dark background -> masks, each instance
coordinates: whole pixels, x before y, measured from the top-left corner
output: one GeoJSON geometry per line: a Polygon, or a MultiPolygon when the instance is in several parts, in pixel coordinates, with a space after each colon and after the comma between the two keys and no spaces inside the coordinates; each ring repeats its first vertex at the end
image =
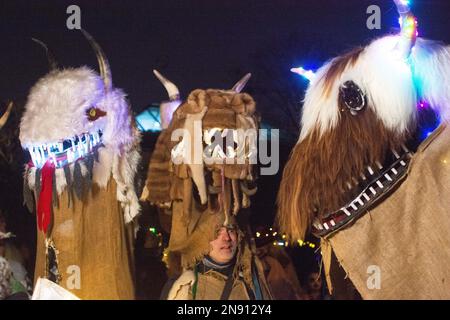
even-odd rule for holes
{"type": "MultiPolygon", "coordinates": [[[[128,93],[135,111],[139,111],[152,102],[158,102],[166,97],[163,89],[151,72],[156,67],[176,83],[184,95],[197,88],[228,88],[247,71],[254,75],[247,89],[256,96],[264,120],[278,127],[293,126],[298,122],[298,110],[293,114],[282,111],[290,101],[284,101],[276,96],[275,91],[284,89],[284,95],[298,102],[305,85],[304,81],[289,72],[290,68],[300,64],[316,68],[330,58],[356,45],[362,45],[374,38],[391,31],[398,26],[398,17],[392,0],[357,0],[231,0],[226,1],[212,0],[155,1],[91,0],[80,1],[50,0],[30,1],[18,0],[0,0],[0,37],[1,41],[0,60],[0,98],[25,99],[29,89],[47,70],[46,61],[41,48],[31,41],[31,37],[39,38],[47,43],[63,66],[96,65],[95,57],[87,43],[78,31],[71,31],[66,28],[66,8],[72,4],[80,5],[81,11],[82,27],[89,31],[101,45],[110,59],[115,85],[122,88],[128,93]],[[366,25],[366,9],[371,3],[381,6],[382,22],[381,30],[367,30],[366,25]]],[[[445,0],[413,0],[413,9],[419,20],[420,36],[450,42],[450,2],[445,0]]]]}
{"type": "MultiPolygon", "coordinates": [[[[31,40],[32,36],[46,42],[62,65],[75,67],[85,65],[97,68],[95,55],[79,31],[66,29],[66,8],[73,4],[80,6],[82,27],[90,32],[104,49],[110,61],[115,86],[123,88],[128,94],[135,112],[140,112],[152,103],[157,103],[167,98],[165,91],[152,74],[152,69],[158,69],[177,84],[184,98],[195,88],[230,88],[244,73],[251,72],[253,76],[245,90],[255,98],[263,122],[282,131],[280,149],[280,170],[277,176],[260,177],[258,194],[253,198],[253,225],[271,226],[275,210],[275,200],[282,168],[298,135],[301,103],[307,82],[289,71],[291,67],[302,65],[308,68],[316,69],[329,59],[355,46],[367,44],[370,40],[390,32],[398,32],[398,16],[393,1],[365,0],[213,0],[107,1],[43,0],[35,1],[13,0],[0,0],[0,102],[10,98],[23,105],[30,87],[47,72],[47,62],[42,49],[31,40]],[[381,6],[382,30],[368,30],[366,8],[373,4],[381,6]]],[[[420,36],[450,43],[450,0],[412,0],[413,10],[418,19],[420,36]]],[[[318,265],[317,256],[308,247],[301,252],[292,253],[301,277],[318,265]]],[[[20,202],[21,183],[14,187],[14,178],[1,186],[2,204],[8,196],[9,205],[20,202]]],[[[144,159],[148,159],[156,136],[147,135],[144,140],[144,159]]],[[[9,122],[9,132],[13,132],[21,114],[15,114],[9,122]]],[[[11,223],[17,233],[23,220],[34,222],[29,216],[11,223]]],[[[18,163],[19,168],[5,174],[10,178],[16,176],[22,163],[18,163]]],[[[149,216],[144,223],[150,225],[156,222],[149,216]]]]}

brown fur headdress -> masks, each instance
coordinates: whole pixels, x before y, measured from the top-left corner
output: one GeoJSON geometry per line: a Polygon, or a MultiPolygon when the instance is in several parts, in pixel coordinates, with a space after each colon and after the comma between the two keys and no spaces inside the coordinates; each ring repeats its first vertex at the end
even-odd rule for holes
{"type": "Polygon", "coordinates": [[[218,163],[208,164],[174,163],[172,156],[173,151],[180,146],[181,138],[172,142],[172,133],[178,129],[185,129],[190,130],[189,123],[193,118],[201,123],[201,132],[203,144],[201,150],[203,152],[205,145],[204,135],[212,129],[222,132],[226,129],[257,129],[259,121],[255,112],[255,103],[250,95],[233,91],[217,90],[213,89],[203,90],[198,89],[192,92],[185,101],[176,109],[169,127],[161,133],[150,162],[146,187],[148,191],[145,200],[170,210],[172,214],[172,226],[169,250],[181,254],[183,267],[190,267],[209,252],[209,242],[215,239],[216,235],[215,231],[224,224],[234,224],[234,218],[242,208],[250,206],[250,196],[256,192],[256,178],[252,164],[246,159],[245,163],[239,164],[218,163]]]}

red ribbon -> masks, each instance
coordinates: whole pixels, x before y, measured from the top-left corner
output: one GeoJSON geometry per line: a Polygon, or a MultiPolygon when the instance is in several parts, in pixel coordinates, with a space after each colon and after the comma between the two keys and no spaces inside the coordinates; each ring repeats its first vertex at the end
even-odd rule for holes
{"type": "Polygon", "coordinates": [[[46,233],[51,220],[52,200],[52,194],[53,186],[52,188],[53,180],[53,174],[55,170],[55,166],[50,159],[42,166],[41,175],[42,179],[41,188],[37,209],[37,219],[38,229],[46,233]]]}

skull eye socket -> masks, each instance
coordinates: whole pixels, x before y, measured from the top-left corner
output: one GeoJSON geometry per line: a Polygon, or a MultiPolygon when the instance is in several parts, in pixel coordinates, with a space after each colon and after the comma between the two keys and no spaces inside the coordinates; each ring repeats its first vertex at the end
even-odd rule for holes
{"type": "Polygon", "coordinates": [[[347,81],[343,84],[342,84],[339,90],[339,100],[353,113],[351,114],[356,114],[356,112],[361,110],[365,107],[366,103],[366,97],[364,93],[360,87],[352,81],[347,81]]]}
{"type": "Polygon", "coordinates": [[[94,121],[101,117],[105,116],[107,113],[104,111],[95,107],[91,107],[86,111],[86,115],[87,115],[89,121],[94,121]]]}

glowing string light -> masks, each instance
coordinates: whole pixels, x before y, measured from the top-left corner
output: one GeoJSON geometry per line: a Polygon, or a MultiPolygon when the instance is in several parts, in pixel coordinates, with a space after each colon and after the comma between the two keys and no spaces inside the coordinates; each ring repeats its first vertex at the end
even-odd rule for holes
{"type": "Polygon", "coordinates": [[[417,19],[413,16],[407,16],[403,25],[403,19],[401,19],[402,24],[403,28],[403,35],[409,38],[411,38],[415,36],[417,37],[418,36],[417,25],[417,19]]]}
{"type": "Polygon", "coordinates": [[[291,68],[290,71],[294,73],[298,74],[303,77],[309,81],[311,81],[314,79],[315,75],[314,71],[310,70],[307,70],[302,67],[299,67],[295,68],[291,68]]]}
{"type": "MultiPolygon", "coordinates": [[[[271,233],[262,233],[258,231],[256,232],[255,233],[256,238],[269,238],[269,236],[272,240],[272,244],[273,246],[284,247],[288,247],[293,245],[294,244],[287,240],[287,238],[286,234],[282,234],[272,228],[270,228],[271,233]]],[[[301,239],[297,239],[295,243],[298,247],[302,248],[302,247],[315,249],[317,245],[314,243],[308,241],[304,241],[301,239]]]]}

